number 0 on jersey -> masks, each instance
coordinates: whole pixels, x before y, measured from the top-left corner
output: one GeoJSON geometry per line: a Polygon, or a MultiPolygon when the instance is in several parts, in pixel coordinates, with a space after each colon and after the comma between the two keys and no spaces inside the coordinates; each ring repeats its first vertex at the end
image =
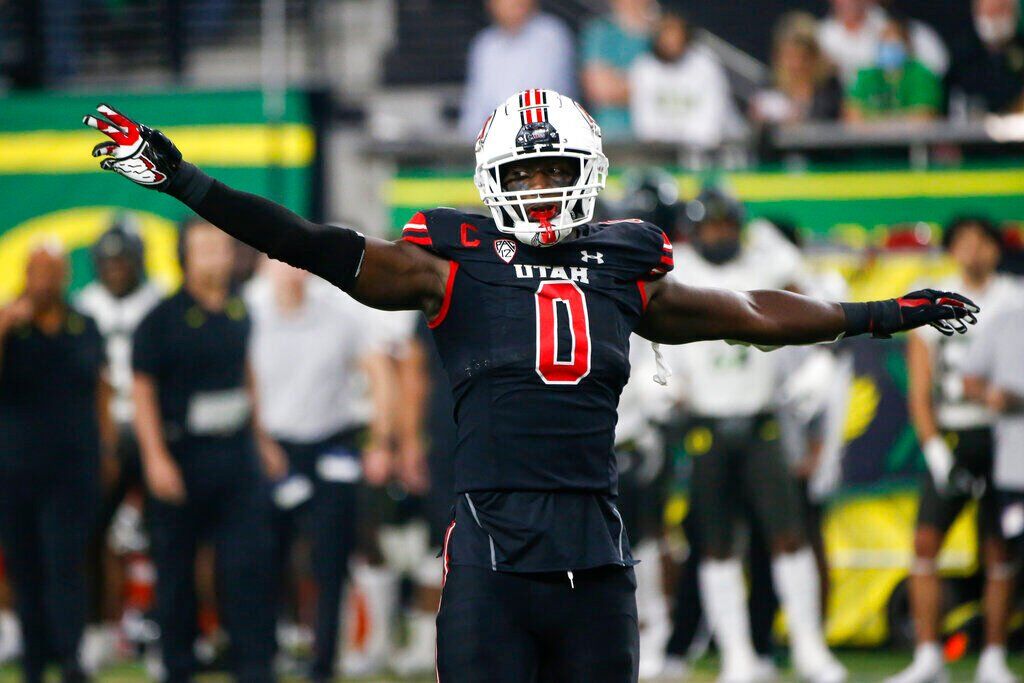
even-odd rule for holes
{"type": "Polygon", "coordinates": [[[575,282],[561,280],[541,282],[535,295],[536,309],[536,371],[546,384],[576,385],[589,374],[591,366],[591,346],[589,322],[585,294],[575,282]],[[559,347],[559,330],[568,324],[569,349],[559,347]]]}

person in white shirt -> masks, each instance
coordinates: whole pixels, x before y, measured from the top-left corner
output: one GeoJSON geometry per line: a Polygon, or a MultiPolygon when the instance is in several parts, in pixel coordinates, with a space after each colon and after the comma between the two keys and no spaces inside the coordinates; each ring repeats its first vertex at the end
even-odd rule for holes
{"type": "MultiPolygon", "coordinates": [[[[749,346],[711,340],[663,349],[666,360],[681,381],[669,384],[681,385],[691,424],[685,441],[695,463],[691,483],[691,512],[699,532],[701,561],[698,576],[703,609],[722,656],[721,682],[761,681],[770,674],[758,660],[751,638],[743,567],[734,544],[735,526],[747,509],[760,530],[771,553],[771,579],[787,618],[793,663],[802,680],[824,683],[846,681],[846,671],[828,650],[823,633],[817,564],[805,534],[797,489],[781,452],[776,412],[779,387],[784,379],[775,356],[749,346]]],[[[691,242],[676,246],[674,277],[689,285],[744,289],[793,288],[803,278],[801,253],[767,221],[753,221],[743,229],[743,209],[736,200],[716,188],[706,188],[685,210],[695,226],[691,242]]]]}
{"type": "Polygon", "coordinates": [[[693,42],[690,27],[686,19],[678,13],[665,12],[658,21],[651,53],[641,56],[634,62],[630,72],[630,114],[634,133],[639,140],[680,143],[702,148],[715,148],[725,138],[743,131],[740,117],[732,101],[728,80],[724,69],[710,50],[693,42]]]}
{"type": "Polygon", "coordinates": [[[976,680],[980,683],[1010,683],[1016,680],[1007,667],[1005,655],[1008,612],[1014,576],[1000,528],[997,495],[991,482],[993,463],[992,411],[965,396],[963,364],[975,345],[1003,312],[1017,305],[1023,289],[1013,278],[995,272],[1001,256],[1001,235],[989,221],[978,216],[954,220],[944,233],[944,245],[958,266],[958,273],[939,285],[964,291],[983,309],[976,334],[961,338],[944,337],[937,330],[916,331],[908,335],[909,410],[929,471],[922,483],[920,504],[914,539],[915,558],[911,569],[910,594],[917,643],[912,664],[899,674],[888,679],[888,683],[922,683],[947,677],[940,638],[941,583],[937,559],[946,534],[971,498],[978,497],[979,545],[986,570],[984,605],[986,646],[979,663],[976,680]]]}
{"type": "Polygon", "coordinates": [[[133,332],[146,314],[161,301],[165,293],[158,285],[145,277],[144,248],[136,217],[128,212],[113,215],[110,225],[92,246],[91,253],[96,279],[81,290],[74,300],[75,306],[94,319],[104,340],[108,363],[107,378],[112,390],[109,409],[117,427],[116,472],[109,472],[96,532],[91,548],[94,577],[92,614],[84,635],[82,650],[83,665],[87,672],[95,672],[115,658],[120,637],[119,621],[123,610],[121,579],[123,572],[117,568],[122,561],[108,543],[108,531],[128,492],[142,484],[140,453],[132,424],[133,416],[131,350],[133,332]]]}
{"type": "MultiPolygon", "coordinates": [[[[859,70],[875,64],[880,37],[888,22],[888,14],[872,0],[831,0],[832,13],[819,24],[818,40],[824,52],[835,65],[841,80],[846,87],[852,84],[859,70]]],[[[949,67],[949,56],[948,51],[940,36],[930,26],[919,21],[910,21],[909,26],[909,37],[913,55],[938,77],[944,76],[949,67]]]]}
{"type": "Polygon", "coordinates": [[[487,7],[495,23],[479,33],[471,40],[467,62],[467,77],[463,95],[459,131],[467,137],[476,137],[491,112],[506,99],[510,90],[551,89],[575,99],[576,91],[574,38],[568,27],[558,18],[538,11],[536,0],[488,0],[487,7]]]}
{"type": "Polygon", "coordinates": [[[266,261],[247,292],[247,303],[254,324],[250,355],[262,404],[261,423],[288,455],[289,476],[274,488],[282,545],[286,551],[299,528],[310,538],[313,577],[318,589],[314,632],[315,654],[311,676],[316,682],[334,679],[343,586],[348,576],[349,557],[356,543],[356,490],[365,470],[381,470],[380,461],[390,459],[390,382],[379,374],[386,369],[386,313],[371,310],[343,295],[323,281],[279,261],[266,261]],[[364,398],[368,388],[371,404],[364,398]]]}

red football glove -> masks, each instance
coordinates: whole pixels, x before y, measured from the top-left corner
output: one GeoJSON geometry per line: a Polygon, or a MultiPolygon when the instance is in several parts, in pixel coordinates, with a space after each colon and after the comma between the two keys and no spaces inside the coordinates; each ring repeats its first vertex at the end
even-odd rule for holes
{"type": "Polygon", "coordinates": [[[954,292],[945,292],[929,289],[925,289],[909,293],[897,299],[901,321],[897,328],[889,332],[908,330],[928,324],[947,336],[951,336],[955,333],[966,333],[969,325],[977,323],[976,313],[981,309],[968,298],[954,292]]]}
{"type": "Polygon", "coordinates": [[[100,163],[101,169],[114,171],[142,186],[165,192],[182,164],[182,155],[174,145],[163,133],[136,122],[106,104],[99,104],[97,109],[106,119],[88,115],[83,118],[83,123],[107,135],[112,140],[99,143],[92,150],[93,157],[108,156],[100,163]]]}

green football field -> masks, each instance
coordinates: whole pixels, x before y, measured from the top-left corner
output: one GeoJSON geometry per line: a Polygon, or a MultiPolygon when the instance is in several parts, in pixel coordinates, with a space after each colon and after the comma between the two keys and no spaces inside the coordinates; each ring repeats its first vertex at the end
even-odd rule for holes
{"type": "MultiPolygon", "coordinates": [[[[877,683],[909,663],[909,654],[895,653],[884,651],[849,651],[839,653],[840,657],[849,669],[851,683],[877,683]]],[[[97,683],[133,683],[147,680],[140,667],[128,666],[111,670],[98,677],[97,683]]],[[[706,658],[698,663],[691,675],[685,679],[659,679],[666,683],[680,681],[691,683],[710,683],[715,680],[716,664],[713,658],[706,658]]],[[[965,683],[972,681],[976,657],[968,656],[950,666],[952,682],[965,683]]],[[[414,683],[424,683],[434,680],[433,676],[403,679],[387,676],[383,677],[337,679],[357,683],[393,683],[399,681],[414,683]]],[[[8,667],[0,671],[0,683],[15,683],[18,679],[15,669],[8,667]]],[[[212,675],[199,676],[196,680],[202,683],[218,683],[230,681],[228,675],[212,675]]],[[[1024,658],[1015,655],[1009,663],[1017,675],[1024,674],[1024,658]]],[[[786,682],[797,681],[792,676],[783,675],[777,680],[786,682]]],[[[285,678],[282,683],[302,680],[285,678]]],[[[54,674],[52,681],[59,680],[54,674]]]]}

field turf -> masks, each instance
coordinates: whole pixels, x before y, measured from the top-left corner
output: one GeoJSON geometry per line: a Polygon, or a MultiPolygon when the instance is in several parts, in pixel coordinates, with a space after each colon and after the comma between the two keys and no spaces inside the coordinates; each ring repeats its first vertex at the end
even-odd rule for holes
{"type": "MultiPolygon", "coordinates": [[[[895,653],[887,651],[847,651],[839,653],[840,658],[851,672],[850,683],[877,683],[909,663],[909,653],[895,653]]],[[[142,668],[135,666],[124,666],[107,671],[97,678],[97,683],[133,683],[146,681],[142,668]]],[[[713,683],[718,663],[712,658],[706,658],[698,663],[689,677],[685,679],[686,683],[713,683]]],[[[972,680],[976,657],[968,656],[950,666],[952,683],[967,683],[972,680]]],[[[433,676],[403,679],[387,676],[383,677],[337,679],[355,683],[392,683],[403,681],[410,683],[425,683],[435,680],[433,676]]],[[[6,667],[0,670],[0,683],[16,683],[18,679],[15,668],[6,667]]],[[[228,683],[230,676],[211,674],[198,677],[196,683],[228,683]]],[[[1019,676],[1024,672],[1024,657],[1017,655],[1011,658],[1011,667],[1019,676]]],[[[784,674],[777,680],[788,683],[797,679],[784,674]]],[[[284,678],[281,683],[298,683],[300,679],[284,678]]],[[[678,679],[659,679],[664,683],[675,683],[678,679]]],[[[57,681],[57,676],[53,675],[52,680],[57,681]]]]}

